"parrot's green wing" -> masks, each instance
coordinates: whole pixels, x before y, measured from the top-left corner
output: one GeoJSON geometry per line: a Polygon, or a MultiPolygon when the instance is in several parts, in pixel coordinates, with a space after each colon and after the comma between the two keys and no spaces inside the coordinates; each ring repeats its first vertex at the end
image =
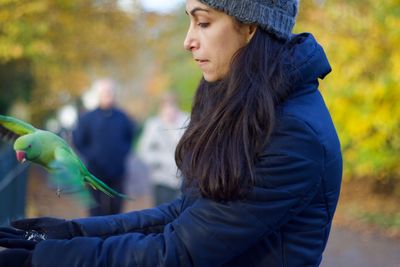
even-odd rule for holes
{"type": "Polygon", "coordinates": [[[20,136],[32,133],[36,131],[37,131],[37,129],[28,123],[25,122],[9,116],[0,115],[0,138],[5,139],[9,139],[14,140],[20,136]]]}
{"type": "Polygon", "coordinates": [[[75,155],[71,154],[69,147],[59,146],[54,151],[55,156],[55,160],[54,160],[48,164],[50,176],[52,180],[53,185],[57,187],[58,194],[69,194],[76,199],[87,208],[91,208],[96,204],[91,195],[85,184],[81,173],[79,164],[74,157],[75,155]]]}
{"type": "Polygon", "coordinates": [[[60,178],[72,184],[69,186],[84,186],[84,182],[88,184],[95,190],[99,190],[107,195],[111,197],[117,196],[122,198],[129,199],[129,197],[114,190],[108,186],[102,181],[91,174],[77,156],[71,150],[71,148],[64,146],[58,147],[55,151],[55,161],[51,163],[51,168],[58,171],[55,172],[57,176],[61,175],[66,177],[64,178],[60,178]]]}

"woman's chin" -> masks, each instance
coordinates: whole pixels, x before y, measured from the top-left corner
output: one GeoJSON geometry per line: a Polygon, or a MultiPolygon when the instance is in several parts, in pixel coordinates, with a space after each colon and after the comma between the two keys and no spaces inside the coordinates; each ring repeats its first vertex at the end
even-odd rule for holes
{"type": "Polygon", "coordinates": [[[223,78],[219,77],[216,75],[211,74],[203,73],[203,76],[204,80],[210,83],[213,83],[218,81],[222,79],[223,78]]]}

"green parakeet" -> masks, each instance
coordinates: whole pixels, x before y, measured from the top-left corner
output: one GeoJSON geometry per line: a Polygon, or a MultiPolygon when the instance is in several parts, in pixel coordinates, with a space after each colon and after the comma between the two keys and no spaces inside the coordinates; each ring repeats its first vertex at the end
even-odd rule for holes
{"type": "MultiPolygon", "coordinates": [[[[82,162],[65,140],[53,133],[48,131],[38,129],[25,122],[9,116],[0,115],[0,136],[4,139],[10,139],[15,140],[14,145],[14,149],[16,153],[17,160],[22,163],[28,161],[41,165],[57,178],[62,181],[62,184],[67,184],[71,186],[79,186],[83,189],[86,182],[93,188],[101,191],[112,198],[116,196],[129,199],[128,197],[116,191],[109,187],[103,182],[90,173],[82,162]]],[[[57,193],[59,195],[59,187],[57,193]]]]}

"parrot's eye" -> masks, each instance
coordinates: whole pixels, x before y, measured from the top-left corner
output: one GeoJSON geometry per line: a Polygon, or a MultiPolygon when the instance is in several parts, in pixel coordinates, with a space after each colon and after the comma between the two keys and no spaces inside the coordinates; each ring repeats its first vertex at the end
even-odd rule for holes
{"type": "Polygon", "coordinates": [[[28,148],[30,149],[32,146],[33,145],[29,145],[28,148]]]}

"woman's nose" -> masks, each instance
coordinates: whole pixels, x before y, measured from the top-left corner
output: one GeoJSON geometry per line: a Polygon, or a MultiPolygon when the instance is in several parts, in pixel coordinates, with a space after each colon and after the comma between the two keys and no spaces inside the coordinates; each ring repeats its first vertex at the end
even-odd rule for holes
{"type": "Polygon", "coordinates": [[[186,35],[184,42],[184,46],[185,50],[190,51],[192,51],[198,47],[198,42],[194,37],[194,35],[190,27],[186,35]]]}

